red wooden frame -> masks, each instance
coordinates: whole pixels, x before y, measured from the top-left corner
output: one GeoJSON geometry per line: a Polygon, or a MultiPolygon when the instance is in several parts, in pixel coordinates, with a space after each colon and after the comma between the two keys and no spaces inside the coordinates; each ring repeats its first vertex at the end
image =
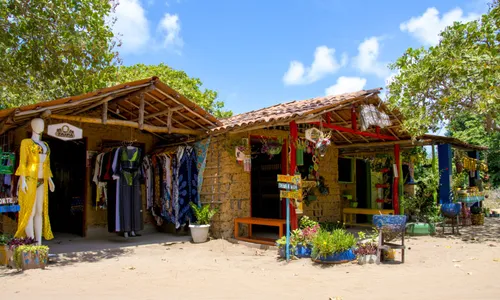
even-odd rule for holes
{"type": "Polygon", "coordinates": [[[318,122],[311,122],[309,123],[318,126],[323,126],[323,127],[339,131],[357,135],[369,137],[376,138],[384,140],[397,140],[396,137],[392,136],[385,135],[369,132],[357,130],[353,130],[353,129],[341,126],[326,123],[318,122]]]}

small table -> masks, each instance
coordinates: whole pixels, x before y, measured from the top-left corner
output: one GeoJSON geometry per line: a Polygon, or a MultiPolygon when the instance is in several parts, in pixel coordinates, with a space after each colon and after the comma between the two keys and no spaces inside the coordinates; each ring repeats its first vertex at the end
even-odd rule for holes
{"type": "Polygon", "coordinates": [[[240,240],[274,246],[276,241],[270,239],[262,238],[252,238],[252,225],[259,225],[274,226],[279,228],[279,238],[283,237],[283,229],[286,224],[286,220],[282,219],[255,218],[251,217],[244,218],[234,218],[234,235],[235,239],[240,240]],[[249,225],[248,237],[239,237],[239,224],[245,224],[249,225]]]}
{"type": "Polygon", "coordinates": [[[346,225],[367,226],[371,228],[372,224],[362,224],[356,223],[354,217],[356,214],[371,215],[376,215],[380,214],[387,215],[394,215],[394,210],[390,209],[378,209],[358,208],[344,208],[343,211],[343,223],[346,225]],[[347,222],[347,217],[349,214],[349,222],[347,222]]]}

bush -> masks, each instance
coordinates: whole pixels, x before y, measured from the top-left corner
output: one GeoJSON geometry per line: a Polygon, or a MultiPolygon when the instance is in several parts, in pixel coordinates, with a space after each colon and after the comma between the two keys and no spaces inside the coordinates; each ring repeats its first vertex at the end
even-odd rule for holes
{"type": "Polygon", "coordinates": [[[323,230],[331,232],[336,229],[343,229],[345,228],[344,224],[339,221],[335,222],[320,222],[320,226],[323,230]]]}
{"type": "Polygon", "coordinates": [[[313,227],[319,224],[319,223],[313,220],[311,220],[308,216],[304,216],[300,219],[299,224],[300,229],[303,229],[309,227],[313,227]]]}

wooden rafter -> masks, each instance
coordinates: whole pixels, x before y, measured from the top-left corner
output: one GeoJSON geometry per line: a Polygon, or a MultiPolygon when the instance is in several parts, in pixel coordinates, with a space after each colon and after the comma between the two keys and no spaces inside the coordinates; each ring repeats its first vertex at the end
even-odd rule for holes
{"type": "MultiPolygon", "coordinates": [[[[194,135],[201,135],[206,132],[192,129],[174,128],[170,128],[145,124],[143,124],[143,129],[150,132],[159,133],[168,133],[194,135]]],[[[51,118],[55,119],[72,121],[85,123],[98,124],[102,122],[100,118],[95,118],[78,116],[58,115],[52,115],[51,118]]],[[[107,125],[112,125],[128,127],[137,128],[139,129],[139,123],[130,121],[122,120],[111,119],[107,121],[107,125]]]]}
{"type": "Polygon", "coordinates": [[[321,126],[335,130],[357,135],[362,136],[372,137],[375,138],[389,140],[395,140],[395,138],[391,136],[388,136],[364,131],[354,130],[350,128],[344,127],[341,126],[328,124],[320,122],[312,122],[310,123],[317,126],[321,126]]]}
{"type": "MultiPolygon", "coordinates": [[[[350,124],[335,111],[331,111],[334,115],[338,117],[345,125],[349,125],[350,124]]],[[[362,136],[359,136],[368,143],[369,141],[369,140],[362,136]]],[[[338,133],[342,135],[340,132],[341,131],[337,131],[338,133]]],[[[352,143],[351,140],[350,143],[352,143]]]]}
{"type": "Polygon", "coordinates": [[[214,123],[198,113],[193,110],[187,106],[182,104],[182,103],[167,93],[166,93],[159,89],[156,90],[166,97],[167,97],[179,105],[181,105],[187,110],[193,114],[197,116],[213,126],[218,126],[216,125],[218,124],[214,123]]]}
{"type": "Polygon", "coordinates": [[[139,117],[138,122],[140,131],[141,130],[143,130],[144,126],[144,119],[145,101],[145,97],[144,93],[141,93],[139,97],[140,97],[139,113],[139,117]]]}

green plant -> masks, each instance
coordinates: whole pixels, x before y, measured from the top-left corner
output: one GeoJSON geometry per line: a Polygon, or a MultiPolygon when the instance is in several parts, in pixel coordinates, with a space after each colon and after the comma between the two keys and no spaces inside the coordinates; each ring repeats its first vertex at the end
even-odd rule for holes
{"type": "Polygon", "coordinates": [[[194,203],[190,203],[191,207],[196,218],[196,220],[195,224],[198,225],[208,225],[213,217],[218,211],[218,209],[211,209],[209,204],[204,205],[200,207],[194,203]]]}
{"type": "Polygon", "coordinates": [[[335,222],[320,222],[320,226],[322,230],[328,231],[330,232],[336,229],[341,229],[345,228],[344,224],[339,221],[335,222]]]}
{"type": "Polygon", "coordinates": [[[23,253],[29,253],[33,256],[38,255],[40,262],[46,262],[48,258],[48,255],[49,249],[47,246],[39,245],[22,245],[15,248],[13,258],[16,266],[19,270],[22,266],[22,261],[23,253]]]}
{"type": "MultiPolygon", "coordinates": [[[[285,248],[286,246],[286,236],[282,236],[282,237],[277,240],[276,239],[276,243],[278,247],[279,248],[285,248]]],[[[295,238],[293,238],[293,231],[290,236],[290,249],[294,250],[297,245],[297,239],[295,238]]],[[[293,250],[292,253],[294,252],[293,250]]]]}
{"type": "Polygon", "coordinates": [[[312,220],[307,216],[303,216],[299,221],[299,225],[300,229],[303,229],[307,227],[313,227],[319,224],[319,223],[313,220],[312,220]]]}
{"type": "Polygon", "coordinates": [[[1,234],[0,237],[0,246],[5,245],[7,245],[12,239],[13,238],[12,235],[5,234],[1,234]]]}
{"type": "Polygon", "coordinates": [[[312,253],[313,257],[325,257],[337,253],[343,252],[348,250],[352,248],[356,245],[356,239],[353,234],[349,233],[343,229],[336,229],[331,232],[323,230],[320,230],[313,240],[313,249],[312,253]]]}

